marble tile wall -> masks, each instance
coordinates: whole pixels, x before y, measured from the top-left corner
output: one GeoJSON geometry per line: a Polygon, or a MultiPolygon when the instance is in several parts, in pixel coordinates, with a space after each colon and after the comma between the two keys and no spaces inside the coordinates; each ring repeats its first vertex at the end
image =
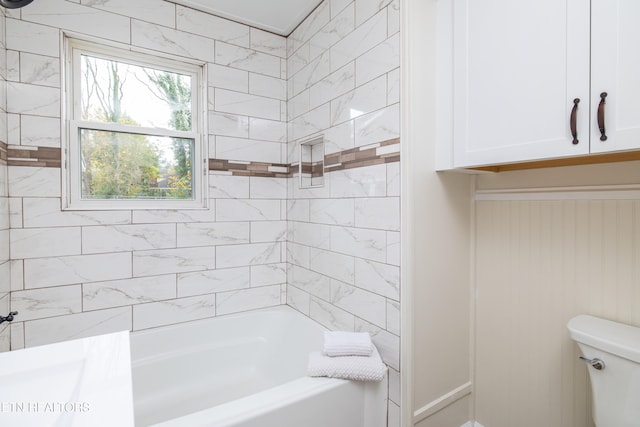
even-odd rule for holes
{"type": "Polygon", "coordinates": [[[323,187],[300,189],[296,175],[289,179],[287,210],[288,233],[287,250],[288,280],[287,303],[331,329],[369,332],[390,370],[390,382],[388,406],[389,426],[399,426],[400,316],[400,178],[399,148],[400,138],[399,69],[400,63],[399,0],[325,0],[288,38],[288,158],[291,165],[298,160],[298,142],[322,134],[325,139],[325,178],[323,187]]]}
{"type": "MultiPolygon", "coordinates": [[[[9,206],[7,172],[7,124],[6,101],[7,70],[6,63],[6,43],[5,32],[6,18],[4,12],[4,8],[0,12],[0,315],[6,316],[10,310],[10,271],[9,248],[9,206]]],[[[10,328],[8,323],[0,324],[0,351],[6,351],[10,349],[10,328]]]]}
{"type": "Polygon", "coordinates": [[[7,100],[2,99],[0,134],[8,152],[0,163],[0,177],[9,176],[0,182],[0,315],[11,307],[20,313],[10,327],[0,326],[0,349],[15,349],[124,329],[135,330],[286,303],[286,179],[275,179],[270,175],[235,176],[230,170],[209,170],[209,208],[204,210],[141,210],[61,211],[61,90],[60,31],[105,42],[116,42],[149,52],[199,60],[207,63],[207,146],[210,158],[243,165],[275,164],[274,172],[281,172],[277,165],[286,163],[287,142],[286,109],[286,38],[162,0],[46,0],[6,12],[6,68],[2,60],[2,83],[7,85],[7,100]]]}

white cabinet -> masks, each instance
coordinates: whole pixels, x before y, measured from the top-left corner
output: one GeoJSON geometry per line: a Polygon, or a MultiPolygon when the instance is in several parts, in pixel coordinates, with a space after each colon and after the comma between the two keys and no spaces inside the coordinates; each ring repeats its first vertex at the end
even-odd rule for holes
{"type": "Polygon", "coordinates": [[[640,105],[633,100],[640,100],[640,23],[640,0],[538,0],[534,2],[516,2],[512,0],[439,0],[438,24],[439,48],[438,67],[438,168],[446,169],[508,163],[586,155],[599,152],[640,148],[640,105]],[[597,117],[601,92],[607,92],[603,112],[607,141],[601,141],[597,117]]]}

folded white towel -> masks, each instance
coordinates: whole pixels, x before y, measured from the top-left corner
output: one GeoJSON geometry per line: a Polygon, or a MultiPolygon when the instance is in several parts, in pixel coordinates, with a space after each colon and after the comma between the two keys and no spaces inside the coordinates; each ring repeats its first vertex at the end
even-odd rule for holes
{"type": "Polygon", "coordinates": [[[372,356],[354,356],[332,357],[326,356],[318,352],[310,352],[308,364],[308,375],[312,377],[327,377],[363,381],[380,381],[384,378],[387,368],[383,362],[374,346],[372,356]]]}
{"type": "Polygon", "coordinates": [[[371,356],[373,349],[373,345],[369,333],[365,332],[358,333],[354,332],[336,331],[324,331],[324,340],[323,353],[327,356],[371,356]]]}

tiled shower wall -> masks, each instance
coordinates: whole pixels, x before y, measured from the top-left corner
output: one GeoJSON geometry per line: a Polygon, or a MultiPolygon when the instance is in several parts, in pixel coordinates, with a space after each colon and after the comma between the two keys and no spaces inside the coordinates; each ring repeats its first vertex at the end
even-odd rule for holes
{"type": "MultiPolygon", "coordinates": [[[[7,133],[6,118],[7,120],[6,107],[6,68],[5,25],[6,19],[4,14],[4,10],[0,10],[0,315],[6,316],[10,309],[10,274],[9,251],[9,222],[8,199],[6,150],[7,133]]],[[[7,351],[10,347],[10,330],[8,322],[0,325],[0,351],[7,351]]]]}
{"type": "Polygon", "coordinates": [[[287,303],[331,329],[370,332],[385,362],[390,366],[389,425],[399,425],[400,251],[399,74],[399,52],[400,48],[399,1],[345,0],[326,0],[288,37],[288,112],[289,164],[298,163],[298,143],[318,135],[325,135],[325,174],[323,187],[301,188],[296,175],[290,179],[287,205],[288,233],[287,251],[288,273],[287,303]]]}
{"type": "MultiPolygon", "coordinates": [[[[8,148],[11,278],[11,307],[20,313],[11,326],[11,349],[126,329],[134,330],[285,303],[286,181],[265,170],[264,163],[283,164],[286,160],[286,38],[160,0],[38,0],[23,9],[7,11],[8,148]],[[60,31],[121,43],[148,51],[172,54],[208,63],[208,144],[210,163],[219,163],[217,159],[238,161],[239,172],[213,170],[209,176],[209,208],[204,210],[61,211],[60,127],[61,93],[60,31]]],[[[0,220],[1,261],[5,260],[5,227],[0,220]]],[[[5,302],[7,289],[0,288],[0,301],[5,302]]]]}

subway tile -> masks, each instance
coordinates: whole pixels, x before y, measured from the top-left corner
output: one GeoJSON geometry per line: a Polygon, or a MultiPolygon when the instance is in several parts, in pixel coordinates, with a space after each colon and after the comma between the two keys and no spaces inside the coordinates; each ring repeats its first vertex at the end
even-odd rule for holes
{"type": "Polygon", "coordinates": [[[23,20],[51,26],[85,34],[89,34],[95,37],[117,41],[123,43],[129,43],[131,39],[130,34],[130,18],[119,14],[105,12],[97,9],[63,1],[32,2],[29,8],[21,9],[21,15],[23,20]]]}
{"type": "Polygon", "coordinates": [[[287,219],[290,221],[295,221],[310,222],[310,205],[312,201],[307,199],[303,199],[295,200],[287,199],[287,219]]]}
{"type": "Polygon", "coordinates": [[[205,209],[183,210],[133,210],[133,223],[169,223],[208,222],[215,221],[215,209],[211,208],[205,209]]]}
{"type": "Polygon", "coordinates": [[[216,295],[201,295],[142,304],[133,306],[133,329],[138,330],[195,320],[216,316],[216,295]]]}
{"type": "Polygon", "coordinates": [[[82,232],[82,249],[85,254],[96,253],[115,252],[153,249],[172,248],[176,248],[176,227],[172,224],[146,224],[144,225],[131,225],[83,227],[82,232]]]}
{"type": "Polygon", "coordinates": [[[287,107],[287,116],[288,122],[295,118],[301,115],[310,111],[310,90],[307,89],[294,96],[289,96],[287,107]]]}
{"type": "Polygon", "coordinates": [[[321,274],[296,265],[290,265],[289,280],[289,284],[294,286],[308,293],[324,300],[329,301],[331,296],[331,279],[328,277],[321,274]]]}
{"type": "Polygon", "coordinates": [[[384,108],[387,104],[387,98],[386,75],[383,75],[335,99],[331,100],[331,126],[336,125],[374,111],[384,108]]]}
{"type": "Polygon", "coordinates": [[[310,108],[313,109],[351,91],[355,88],[355,63],[351,62],[321,80],[310,87],[310,108]]]}
{"type": "Polygon", "coordinates": [[[36,85],[13,82],[7,82],[7,112],[11,113],[33,115],[52,117],[60,117],[60,89],[36,85]]]}
{"type": "Polygon", "coordinates": [[[60,62],[59,58],[40,55],[35,55],[24,52],[20,54],[20,81],[23,83],[45,86],[56,87],[60,87],[60,62]]]}
{"type": "Polygon", "coordinates": [[[354,315],[323,300],[316,298],[311,298],[309,316],[316,321],[331,330],[354,331],[355,317],[354,315]]]}
{"type": "Polygon", "coordinates": [[[285,37],[255,28],[250,28],[250,48],[255,50],[261,52],[277,56],[281,58],[287,58],[286,45],[286,37],[285,37]]]}
{"type": "Polygon", "coordinates": [[[287,127],[286,122],[273,120],[269,120],[257,118],[249,118],[249,138],[276,142],[285,143],[287,138],[287,127]]]}
{"type": "Polygon", "coordinates": [[[360,0],[355,1],[356,9],[356,24],[360,25],[364,22],[372,17],[381,10],[385,8],[392,1],[390,0],[366,1],[360,0]]]}
{"type": "MultiPolygon", "coordinates": [[[[57,227],[91,225],[126,224],[131,222],[131,211],[61,211],[61,203],[60,198],[53,198],[49,197],[39,198],[33,198],[27,197],[22,200],[24,219],[24,227],[57,227]]],[[[17,167],[13,167],[10,169],[17,169],[17,167]]],[[[32,168],[21,168],[24,169],[34,169],[32,168]]]]}
{"type": "MultiPolygon", "coordinates": [[[[24,289],[24,264],[23,260],[10,260],[10,281],[11,291],[19,291],[24,289]]],[[[5,275],[4,272],[2,277],[6,277],[6,273],[5,275]]],[[[3,283],[7,284],[10,282],[6,281],[3,283]]],[[[5,265],[3,263],[3,268],[5,265]]]]}
{"type": "Polygon", "coordinates": [[[183,297],[204,294],[208,294],[232,290],[244,289],[250,287],[250,271],[249,267],[241,267],[239,268],[226,268],[178,274],[177,282],[178,296],[183,297]]]}
{"type": "Polygon", "coordinates": [[[294,140],[308,137],[314,134],[323,132],[326,129],[330,127],[331,113],[330,104],[328,103],[316,108],[294,119],[288,124],[289,132],[289,137],[294,140]]]}
{"type": "Polygon", "coordinates": [[[216,311],[218,315],[221,315],[273,306],[280,305],[280,295],[281,291],[279,285],[273,285],[271,286],[265,286],[243,290],[223,292],[216,294],[216,311]]]}
{"type": "Polygon", "coordinates": [[[379,295],[369,292],[348,284],[331,279],[331,303],[348,312],[369,322],[382,328],[386,327],[386,299],[379,295]]]}
{"type": "Polygon", "coordinates": [[[11,310],[18,311],[20,321],[27,321],[31,320],[78,313],[82,311],[82,298],[80,285],[74,285],[70,286],[59,286],[39,289],[19,291],[11,293],[11,310]]]}
{"type": "Polygon", "coordinates": [[[310,251],[310,269],[329,277],[348,283],[353,284],[355,275],[354,264],[354,257],[334,252],[311,248],[310,251]]]}
{"type": "Polygon", "coordinates": [[[308,269],[310,266],[310,247],[292,242],[291,240],[286,243],[286,258],[288,263],[303,267],[308,269]]]}
{"type": "Polygon", "coordinates": [[[0,71],[4,74],[7,81],[20,82],[20,52],[11,50],[6,52],[5,67],[0,71]]]}
{"type": "Polygon", "coordinates": [[[335,171],[328,174],[331,188],[331,197],[339,198],[340,197],[378,197],[386,195],[386,164],[380,164],[365,167],[335,171]]]}
{"type": "Polygon", "coordinates": [[[287,279],[286,268],[286,263],[277,263],[275,264],[268,264],[251,266],[251,287],[255,287],[268,285],[272,285],[286,283],[287,279]]]}
{"type": "Polygon", "coordinates": [[[139,251],[133,252],[133,276],[136,277],[169,273],[176,273],[211,269],[215,268],[215,247],[198,247],[196,248],[162,249],[145,251],[139,251]]]}
{"type": "Polygon", "coordinates": [[[387,30],[389,35],[395,34],[400,31],[401,22],[400,13],[400,0],[394,0],[389,3],[387,8],[388,20],[388,26],[387,30]]]}
{"type": "Polygon", "coordinates": [[[400,265],[400,255],[401,251],[400,238],[400,232],[395,232],[387,231],[387,258],[386,263],[398,266],[400,265]]]}
{"type": "Polygon", "coordinates": [[[400,230],[400,197],[387,197],[385,198],[361,198],[355,199],[355,227],[368,228],[396,231],[400,230]]]}
{"type": "Polygon", "coordinates": [[[214,64],[208,64],[208,85],[216,88],[227,89],[232,91],[248,93],[249,83],[248,71],[236,69],[231,67],[214,64]]]}
{"type": "Polygon", "coordinates": [[[279,200],[262,200],[240,199],[219,199],[216,204],[216,216],[218,221],[250,221],[273,220],[280,220],[280,211],[281,205],[279,200]]]}
{"type": "Polygon", "coordinates": [[[138,0],[134,1],[126,0],[80,0],[83,5],[119,14],[149,22],[169,27],[174,27],[176,20],[176,14],[175,5],[169,2],[153,0],[138,0]]]}
{"type": "Polygon", "coordinates": [[[314,84],[320,81],[331,73],[330,54],[326,52],[311,61],[296,73],[289,79],[289,97],[297,95],[304,90],[309,88],[314,84]]]}
{"type": "Polygon", "coordinates": [[[310,312],[310,294],[294,286],[287,285],[287,298],[286,303],[290,306],[304,314],[308,316],[310,312]]]}
{"type": "Polygon", "coordinates": [[[256,177],[250,177],[250,199],[287,199],[287,180],[280,178],[256,177]]]}
{"type": "Polygon", "coordinates": [[[235,114],[227,114],[223,113],[209,112],[208,118],[209,128],[208,130],[210,134],[221,136],[225,136],[241,138],[249,138],[249,117],[235,114]]]}
{"type": "Polygon", "coordinates": [[[255,95],[221,89],[216,88],[214,92],[214,101],[215,110],[219,112],[243,115],[274,120],[280,120],[280,100],[255,95]]]}
{"type": "Polygon", "coordinates": [[[361,85],[370,81],[379,76],[394,70],[400,66],[400,34],[397,33],[358,57],[355,62],[356,72],[355,80],[357,85],[361,85]]]}
{"type": "Polygon", "coordinates": [[[251,243],[262,243],[279,241],[281,242],[286,241],[287,235],[287,221],[255,221],[251,223],[251,243]]]}
{"type": "Polygon", "coordinates": [[[12,259],[17,259],[47,257],[51,257],[81,254],[81,230],[77,227],[65,227],[62,228],[12,229],[10,235],[10,250],[12,259]]]}
{"type": "Polygon", "coordinates": [[[307,41],[323,27],[331,21],[329,2],[322,2],[289,36],[287,41],[288,45],[288,50],[291,52],[295,51],[299,46],[307,41]]]}
{"type": "Polygon", "coordinates": [[[18,322],[14,321],[14,322],[10,324],[10,344],[11,350],[16,350],[25,348],[24,329],[24,322],[18,322]]]}
{"type": "Polygon", "coordinates": [[[313,199],[309,201],[310,205],[310,221],[316,223],[347,226],[355,226],[355,220],[354,199],[341,198],[343,199],[313,199]]]}
{"type": "Polygon", "coordinates": [[[249,47],[249,41],[250,27],[227,19],[222,18],[190,8],[176,5],[176,23],[179,30],[204,36],[208,38],[227,42],[235,45],[249,47]]]}
{"type": "Polygon", "coordinates": [[[253,73],[249,73],[249,93],[254,95],[277,99],[283,101],[287,101],[287,85],[286,80],[274,77],[253,73]]]}
{"type": "Polygon", "coordinates": [[[387,104],[394,104],[400,102],[400,94],[401,90],[400,79],[400,72],[399,68],[392,71],[387,74],[387,104]]]}
{"type": "Polygon", "coordinates": [[[394,300],[399,302],[400,294],[400,271],[399,267],[367,260],[355,258],[355,285],[366,290],[370,291],[394,300]]]}
{"type": "Polygon", "coordinates": [[[339,125],[331,127],[324,132],[325,146],[325,155],[331,154],[351,149],[355,147],[355,124],[353,120],[350,120],[339,125]]]}
{"type": "Polygon", "coordinates": [[[216,252],[216,262],[217,268],[222,268],[277,263],[281,262],[280,243],[261,243],[240,245],[218,246],[216,252]]]}
{"type": "Polygon", "coordinates": [[[61,146],[60,137],[60,119],[40,116],[21,115],[21,130],[20,141],[21,145],[32,146],[37,146],[58,148],[61,146]]]}
{"type": "MultiPolygon", "coordinates": [[[[327,51],[332,46],[344,38],[355,29],[355,13],[354,4],[352,3],[347,7],[342,7],[337,15],[333,16],[330,22],[314,35],[310,39],[309,43],[310,47],[310,57],[313,58],[327,51]]],[[[332,16],[334,12],[332,4],[331,10],[332,16]]]]}
{"type": "Polygon", "coordinates": [[[24,322],[25,347],[30,347],[98,335],[132,329],[132,311],[130,306],[110,309],[93,311],[24,322]]]}
{"type": "Polygon", "coordinates": [[[383,328],[358,318],[356,318],[355,332],[368,332],[371,336],[372,340],[379,352],[384,362],[396,371],[400,371],[400,340],[399,336],[393,334],[383,329],[383,328]]]}
{"type": "Polygon", "coordinates": [[[24,264],[24,277],[26,289],[38,288],[95,281],[103,281],[127,278],[131,277],[131,253],[115,253],[113,254],[87,255],[45,258],[25,259],[24,264]]]}
{"type": "Polygon", "coordinates": [[[217,174],[209,174],[209,197],[217,199],[225,198],[236,199],[245,199],[249,198],[249,186],[250,178],[246,176],[237,176],[217,174]]]}
{"type": "Polygon", "coordinates": [[[8,262],[10,258],[10,249],[9,245],[10,237],[10,230],[0,230],[0,265],[8,262]]]}
{"type": "Polygon", "coordinates": [[[176,297],[176,279],[175,275],[160,275],[147,277],[110,281],[86,283],[82,285],[82,302],[84,311],[96,310],[114,307],[132,305],[174,298],[176,297]]]}
{"type": "Polygon", "coordinates": [[[330,0],[331,18],[332,19],[333,19],[347,7],[353,5],[353,0],[330,0]]]}
{"type": "Polygon", "coordinates": [[[355,119],[355,146],[358,147],[393,139],[400,137],[400,104],[394,104],[390,106],[361,116],[355,119]]]}
{"type": "Polygon", "coordinates": [[[356,8],[356,29],[331,47],[331,67],[332,71],[342,67],[347,63],[354,60],[358,57],[376,46],[382,42],[387,38],[387,15],[386,10],[380,11],[373,17],[360,25],[358,18],[358,11],[356,8]]]}
{"type": "Polygon", "coordinates": [[[400,302],[391,300],[387,299],[387,323],[385,329],[394,334],[400,336],[401,317],[400,308],[400,302]]]}
{"type": "Polygon", "coordinates": [[[220,159],[236,161],[248,161],[270,163],[282,163],[282,159],[280,149],[281,143],[262,140],[258,140],[220,136],[216,136],[215,143],[216,158],[220,159]]]}
{"type": "Polygon", "coordinates": [[[341,227],[336,226],[331,228],[331,250],[337,252],[379,262],[385,262],[386,258],[386,232],[381,230],[376,230],[341,227]]]}
{"type": "Polygon", "coordinates": [[[330,226],[322,224],[318,224],[299,222],[290,222],[289,227],[289,234],[288,239],[292,242],[306,245],[321,249],[330,249],[331,230],[330,226]]]}
{"type": "Polygon", "coordinates": [[[396,162],[387,164],[387,196],[393,196],[400,197],[401,181],[401,177],[400,162],[396,162]]]}
{"type": "Polygon", "coordinates": [[[215,58],[214,51],[214,41],[208,38],[141,21],[132,18],[131,23],[131,41],[132,45],[162,52],[210,62],[214,62],[215,58]]]}
{"type": "MultiPolygon", "coordinates": [[[[301,46],[287,58],[287,62],[288,78],[291,79],[297,73],[310,63],[310,43],[306,43],[301,46]]],[[[289,93],[290,98],[293,93],[289,93]]]]}
{"type": "Polygon", "coordinates": [[[59,29],[57,28],[24,21],[17,19],[6,19],[6,48],[10,50],[18,51],[51,56],[59,56],[60,52],[59,43],[60,45],[59,29]]]}
{"type": "Polygon", "coordinates": [[[208,223],[191,223],[177,224],[177,239],[178,247],[210,246],[249,243],[250,239],[250,229],[249,222],[212,222],[208,223]]]}
{"type": "Polygon", "coordinates": [[[250,49],[222,42],[223,41],[215,41],[215,61],[216,64],[228,66],[252,72],[264,74],[272,77],[281,78],[281,71],[280,58],[272,55],[263,53],[250,49]]]}

